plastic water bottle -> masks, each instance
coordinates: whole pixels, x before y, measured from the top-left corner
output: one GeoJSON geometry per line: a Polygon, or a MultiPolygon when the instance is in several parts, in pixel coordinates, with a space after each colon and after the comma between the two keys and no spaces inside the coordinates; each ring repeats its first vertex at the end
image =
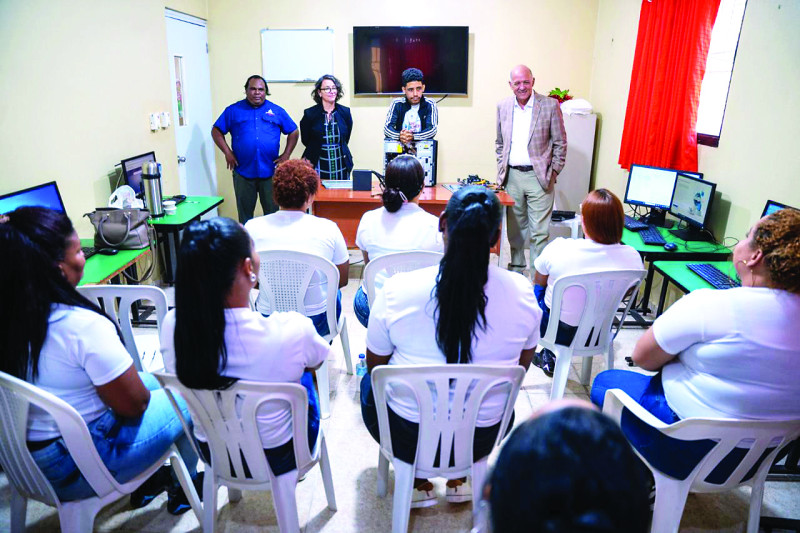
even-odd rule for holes
{"type": "Polygon", "coordinates": [[[366,359],[364,353],[360,353],[358,358],[358,362],[356,368],[356,375],[360,377],[366,375],[367,371],[366,359]]]}

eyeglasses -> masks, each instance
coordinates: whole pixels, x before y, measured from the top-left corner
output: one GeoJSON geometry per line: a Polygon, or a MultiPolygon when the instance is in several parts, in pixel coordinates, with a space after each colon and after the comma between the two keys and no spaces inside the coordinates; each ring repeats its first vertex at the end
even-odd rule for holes
{"type": "Polygon", "coordinates": [[[323,88],[318,89],[322,92],[333,93],[337,93],[338,91],[339,90],[335,87],[326,87],[324,88],[323,88]]]}

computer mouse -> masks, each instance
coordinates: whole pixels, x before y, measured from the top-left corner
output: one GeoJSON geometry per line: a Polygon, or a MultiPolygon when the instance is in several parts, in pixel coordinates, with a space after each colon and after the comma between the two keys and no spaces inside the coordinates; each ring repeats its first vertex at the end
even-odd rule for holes
{"type": "Polygon", "coordinates": [[[118,249],[110,248],[101,248],[97,250],[98,254],[110,256],[115,255],[120,251],[118,249]]]}
{"type": "Polygon", "coordinates": [[[665,250],[670,251],[676,251],[678,247],[676,243],[668,242],[663,245],[663,246],[665,250]]]}

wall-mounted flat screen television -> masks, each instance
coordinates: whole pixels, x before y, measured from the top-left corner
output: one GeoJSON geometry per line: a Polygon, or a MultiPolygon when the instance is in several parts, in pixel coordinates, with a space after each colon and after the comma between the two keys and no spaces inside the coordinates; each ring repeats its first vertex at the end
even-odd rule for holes
{"type": "Polygon", "coordinates": [[[401,74],[406,68],[415,67],[424,72],[426,94],[467,94],[468,64],[468,40],[469,28],[465,26],[367,26],[353,28],[353,49],[354,93],[358,95],[381,94],[401,94],[401,74]]]}

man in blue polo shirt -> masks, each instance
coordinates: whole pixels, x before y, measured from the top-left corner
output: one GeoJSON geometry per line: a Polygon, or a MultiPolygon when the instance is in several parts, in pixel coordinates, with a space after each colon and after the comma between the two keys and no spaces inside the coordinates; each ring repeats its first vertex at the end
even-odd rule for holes
{"type": "Polygon", "coordinates": [[[212,127],[212,138],[225,157],[228,169],[232,170],[239,222],[243,224],[253,218],[256,201],[258,196],[265,215],[279,210],[272,197],[272,178],[276,165],[288,160],[299,139],[297,126],[284,109],[265,99],[268,92],[266,81],[261,76],[252,75],[245,84],[246,98],[227,107],[212,127]],[[284,151],[279,155],[281,134],[288,135],[284,151]],[[228,145],[225,136],[230,131],[233,148],[228,145]]]}

